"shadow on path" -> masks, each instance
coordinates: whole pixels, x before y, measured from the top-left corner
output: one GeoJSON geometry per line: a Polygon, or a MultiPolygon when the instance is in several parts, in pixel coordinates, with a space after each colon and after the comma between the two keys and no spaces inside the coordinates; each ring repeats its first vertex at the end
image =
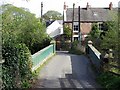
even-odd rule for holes
{"type": "Polygon", "coordinates": [[[62,88],[100,88],[100,86],[96,83],[95,78],[95,76],[91,69],[90,64],[90,63],[87,58],[83,55],[70,55],[71,59],[72,73],[73,74],[65,74],[65,78],[59,78],[60,84],[62,88]]]}

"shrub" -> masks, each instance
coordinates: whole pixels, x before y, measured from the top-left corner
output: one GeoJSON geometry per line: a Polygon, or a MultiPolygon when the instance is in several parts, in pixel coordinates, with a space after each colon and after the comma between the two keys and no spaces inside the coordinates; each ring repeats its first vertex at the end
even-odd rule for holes
{"type": "Polygon", "coordinates": [[[28,82],[32,76],[31,67],[32,65],[30,55],[31,55],[28,49],[25,44],[15,44],[15,46],[12,42],[11,44],[4,44],[2,49],[3,53],[2,52],[3,58],[6,61],[3,64],[2,70],[3,72],[3,77],[2,75],[3,83],[3,88],[5,89],[16,88],[20,88],[24,82],[25,79],[28,82]]]}
{"type": "Polygon", "coordinates": [[[70,48],[69,53],[81,55],[82,54],[84,54],[84,52],[82,52],[79,48],[78,50],[78,46],[79,42],[78,41],[74,41],[72,44],[71,49],[70,48]]]}
{"type": "Polygon", "coordinates": [[[113,89],[118,90],[120,87],[120,77],[116,76],[115,76],[112,74],[108,72],[103,72],[105,73],[101,73],[97,78],[98,83],[99,83],[105,88],[109,88],[107,89],[111,88],[115,88],[113,89]]]}

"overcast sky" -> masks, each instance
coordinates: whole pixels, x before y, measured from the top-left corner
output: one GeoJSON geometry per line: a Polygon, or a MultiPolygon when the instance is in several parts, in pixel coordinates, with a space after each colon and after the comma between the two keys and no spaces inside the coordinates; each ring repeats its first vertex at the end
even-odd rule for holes
{"type": "MultiPolygon", "coordinates": [[[[86,3],[88,2],[91,6],[92,7],[108,7],[110,2],[114,3],[113,4],[113,7],[118,7],[118,3],[120,0],[30,0],[27,2],[24,0],[3,0],[2,3],[7,3],[12,4],[18,7],[24,7],[29,9],[30,11],[31,12],[35,14],[36,14],[37,17],[39,17],[41,12],[41,2],[43,2],[43,13],[45,13],[49,10],[53,10],[57,11],[61,13],[63,12],[63,7],[65,1],[69,8],[72,7],[73,3],[75,3],[75,7],[81,6],[82,7],[86,7],[86,3]]],[[[1,1],[0,3],[1,5],[1,1]]]]}

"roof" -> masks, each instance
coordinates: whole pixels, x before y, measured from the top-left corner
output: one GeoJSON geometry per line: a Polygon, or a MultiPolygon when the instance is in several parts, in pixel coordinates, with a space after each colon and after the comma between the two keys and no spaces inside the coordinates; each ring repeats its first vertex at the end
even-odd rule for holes
{"type": "Polygon", "coordinates": [[[46,28],[46,32],[50,37],[54,37],[58,35],[63,34],[63,26],[56,20],[46,28]]]}
{"type": "Polygon", "coordinates": [[[63,20],[46,20],[46,27],[48,27],[50,25],[55,21],[56,21],[60,24],[62,25],[63,24],[63,20]]]}
{"type": "Polygon", "coordinates": [[[55,20],[50,20],[52,21],[48,20],[46,22],[46,27],[47,27],[52,24],[55,20]]]}
{"type": "Polygon", "coordinates": [[[63,24],[63,20],[57,20],[59,23],[60,24],[62,25],[63,24]]]}
{"type": "MultiPolygon", "coordinates": [[[[118,10],[118,8],[114,8],[111,10],[108,9],[110,8],[90,8],[88,9],[84,8],[80,8],[80,21],[83,22],[81,21],[86,22],[91,22],[106,21],[110,21],[114,18],[112,18],[113,16],[111,15],[116,14],[117,14],[118,10]]],[[[74,8],[68,8],[66,12],[66,14],[67,22],[68,22],[72,21],[73,9],[74,8]]],[[[75,8],[74,11],[74,21],[78,21],[78,8],[75,8]]]]}

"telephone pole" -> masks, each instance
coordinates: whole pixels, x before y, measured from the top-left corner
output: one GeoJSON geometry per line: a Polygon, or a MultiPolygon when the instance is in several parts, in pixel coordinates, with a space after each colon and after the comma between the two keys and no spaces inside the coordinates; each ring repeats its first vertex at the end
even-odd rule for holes
{"type": "Polygon", "coordinates": [[[41,23],[43,20],[43,2],[41,2],[41,23]]]}
{"type": "Polygon", "coordinates": [[[71,44],[73,41],[73,35],[74,23],[74,13],[75,3],[73,3],[73,13],[72,20],[72,24],[71,37],[71,44]]]}
{"type": "Polygon", "coordinates": [[[80,42],[81,45],[81,36],[80,23],[80,5],[78,8],[78,26],[79,28],[78,39],[80,42]]]}
{"type": "Polygon", "coordinates": [[[75,3],[73,3],[73,11],[72,20],[72,24],[71,37],[71,43],[70,47],[72,48],[73,36],[74,23],[74,13],[75,3]]]}

